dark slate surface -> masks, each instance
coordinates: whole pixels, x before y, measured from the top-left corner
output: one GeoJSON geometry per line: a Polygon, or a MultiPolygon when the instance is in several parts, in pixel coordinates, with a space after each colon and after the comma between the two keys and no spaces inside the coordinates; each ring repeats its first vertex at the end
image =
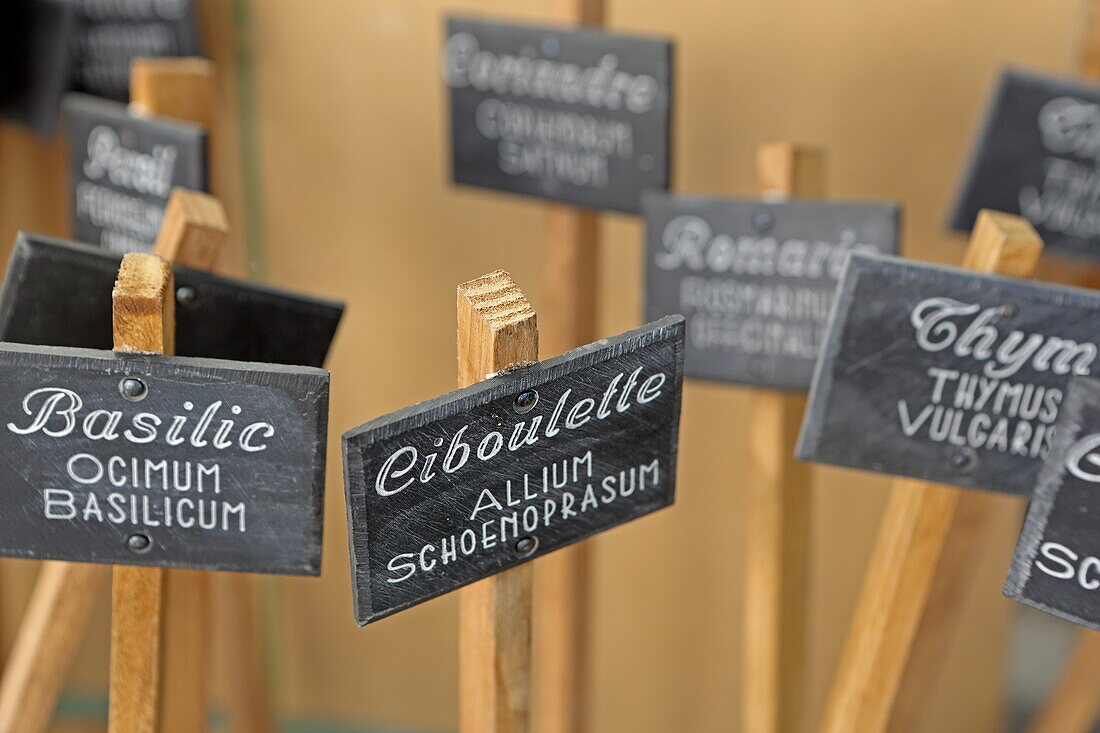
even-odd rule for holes
{"type": "Polygon", "coordinates": [[[669,182],[670,113],[672,96],[671,43],[664,40],[550,26],[522,26],[453,17],[448,20],[442,58],[443,77],[450,94],[453,178],[455,182],[540,197],[594,209],[609,209],[634,213],[640,212],[640,193],[648,188],[667,189],[669,182]],[[530,80],[523,70],[548,69],[549,65],[593,82],[581,90],[545,83],[545,74],[530,80]]]}
{"type": "MultiPolygon", "coordinates": [[[[322,366],[344,310],[342,304],[176,266],[174,270],[177,295],[177,351],[178,355],[318,367],[322,366]]],[[[111,293],[122,258],[98,248],[21,232],[15,244],[0,295],[0,341],[108,350],[112,345],[111,293]]]]}
{"type": "Polygon", "coordinates": [[[316,575],[320,571],[328,374],[319,369],[0,343],[0,507],[0,556],[217,570],[316,575]],[[148,386],[145,398],[132,402],[119,390],[123,379],[138,377],[148,386]],[[144,553],[131,548],[143,535],[151,543],[144,553]],[[179,417],[187,418],[178,432],[172,433],[179,417]]]}
{"type": "Polygon", "coordinates": [[[681,393],[684,325],[681,317],[669,318],[377,419],[344,434],[344,457],[357,621],[365,624],[654,511],[673,503],[681,393]],[[514,407],[517,396],[532,390],[539,396],[534,408],[520,415],[514,407]],[[469,444],[469,461],[462,463],[463,443],[469,444]],[[605,407],[605,395],[613,381],[616,387],[605,407]],[[502,447],[496,454],[494,432],[501,436],[502,447]],[[535,443],[524,443],[534,427],[535,443]],[[592,403],[587,421],[582,409],[592,403]],[[640,369],[632,384],[629,375],[640,369]]]}
{"type": "Polygon", "coordinates": [[[980,209],[987,208],[1023,215],[1039,230],[1048,251],[1100,260],[1100,187],[1097,183],[1100,148],[1100,85],[1009,70],[1002,73],[948,222],[954,228],[969,232],[980,209]]]}
{"type": "Polygon", "coordinates": [[[80,22],[72,46],[76,61],[73,88],[92,94],[122,102],[129,101],[130,62],[136,57],[196,56],[201,52],[195,3],[191,0],[69,0],[78,8],[80,22]]]}
{"type": "Polygon", "coordinates": [[[1094,370],[1100,333],[1100,295],[1094,291],[1043,284],[884,257],[857,254],[850,257],[815,377],[797,454],[802,459],[1026,496],[1033,489],[1068,380],[1094,370]]]}
{"type": "Polygon", "coordinates": [[[898,250],[900,207],[896,204],[797,200],[780,202],[740,199],[673,196],[652,191],[643,198],[647,231],[645,311],[648,320],[677,312],[687,319],[685,376],[796,391],[808,391],[841,270],[851,250],[894,255],[898,250]]]}
{"type": "Polygon", "coordinates": [[[0,116],[25,126],[43,136],[52,136],[55,128],[62,94],[68,89],[72,70],[71,41],[76,25],[76,8],[70,0],[6,0],[0,10],[0,116]]]}
{"type": "Polygon", "coordinates": [[[1100,632],[1100,381],[1088,378],[1073,379],[1059,418],[1054,443],[1040,474],[1005,586],[1005,594],[1017,600],[1100,632]]]}
{"type": "Polygon", "coordinates": [[[175,186],[204,191],[207,184],[206,155],[206,134],[199,125],[160,117],[131,115],[124,104],[102,100],[87,95],[71,93],[64,97],[63,106],[71,167],[70,196],[74,238],[80,241],[99,245],[114,252],[151,251],[171,189],[175,186]]]}

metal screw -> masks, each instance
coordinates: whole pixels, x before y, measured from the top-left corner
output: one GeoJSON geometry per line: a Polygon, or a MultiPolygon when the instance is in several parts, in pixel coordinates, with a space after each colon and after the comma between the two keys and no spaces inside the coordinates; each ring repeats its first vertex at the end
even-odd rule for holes
{"type": "Polygon", "coordinates": [[[560,50],[560,41],[555,37],[547,37],[542,42],[542,51],[544,55],[552,57],[557,55],[560,50]]]}
{"type": "Polygon", "coordinates": [[[140,379],[132,377],[128,377],[121,380],[119,384],[119,390],[123,397],[132,401],[139,401],[145,398],[148,393],[148,389],[145,383],[140,379]]]}
{"type": "Polygon", "coordinates": [[[1011,319],[1017,316],[1019,312],[1017,304],[1005,302],[998,306],[996,310],[997,316],[1006,320],[1011,319]]]}
{"type": "Polygon", "coordinates": [[[960,470],[968,470],[974,467],[977,460],[977,456],[973,450],[969,448],[962,448],[951,455],[950,462],[953,468],[960,470]]]}
{"type": "Polygon", "coordinates": [[[522,537],[515,544],[515,549],[518,554],[526,556],[531,554],[538,548],[538,541],[532,537],[522,537]]]}
{"type": "Polygon", "coordinates": [[[128,535],[126,542],[127,548],[134,553],[143,554],[149,551],[152,546],[152,541],[147,535],[139,533],[128,535]]]}
{"type": "Polygon", "coordinates": [[[538,402],[539,396],[537,392],[533,390],[528,390],[521,393],[514,398],[513,408],[516,413],[523,414],[532,410],[538,402]]]}
{"type": "Polygon", "coordinates": [[[183,286],[177,289],[176,296],[177,303],[182,306],[190,308],[196,306],[200,300],[199,292],[194,287],[188,286],[183,286]]]}
{"type": "Polygon", "coordinates": [[[762,233],[770,230],[775,225],[775,216],[770,210],[761,208],[756,210],[752,216],[752,225],[755,231],[762,233]]]}

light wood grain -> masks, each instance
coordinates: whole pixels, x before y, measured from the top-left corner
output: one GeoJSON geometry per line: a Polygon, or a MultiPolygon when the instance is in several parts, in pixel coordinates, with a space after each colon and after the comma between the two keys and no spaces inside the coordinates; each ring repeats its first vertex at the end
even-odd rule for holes
{"type": "MultiPolygon", "coordinates": [[[[750,469],[746,483],[747,515],[745,603],[743,624],[742,723],[745,730],[766,733],[786,733],[799,729],[805,703],[806,625],[811,499],[809,466],[793,458],[806,401],[803,395],[756,388],[751,401],[750,469]]],[[[824,194],[824,155],[820,149],[788,142],[761,144],[756,153],[757,186],[765,198],[818,197],[824,194]]]]}
{"type": "MultiPolygon", "coordinates": [[[[531,696],[531,604],[532,570],[528,562],[459,590],[460,732],[465,733],[523,733],[529,729],[531,696]]],[[[458,286],[458,386],[469,386],[507,368],[538,360],[538,332],[535,313],[523,293],[504,271],[497,271],[458,286]]]]}
{"type": "Polygon", "coordinates": [[[1089,733],[1100,720],[1100,632],[1083,629],[1079,633],[1079,639],[1060,677],[1042,709],[1028,728],[1028,733],[1089,733]]]}
{"type": "Polygon", "coordinates": [[[213,128],[215,121],[216,97],[214,64],[207,59],[191,57],[172,57],[168,58],[135,58],[131,63],[130,86],[132,110],[138,113],[156,115],[186,120],[203,126],[209,130],[213,128]]]}
{"type": "Polygon", "coordinates": [[[228,221],[224,207],[219,199],[208,194],[177,187],[172,190],[158,233],[154,248],[155,253],[167,261],[186,267],[206,271],[213,270],[218,256],[228,238],[229,230],[228,221]]]}
{"type": "MultiPolygon", "coordinates": [[[[109,713],[109,733],[155,733],[159,730],[162,677],[162,639],[166,571],[160,568],[117,566],[114,570],[112,593],[109,713]]],[[[115,350],[174,354],[174,291],[171,265],[155,255],[130,253],[124,256],[112,295],[115,350]]]]}
{"type": "Polygon", "coordinates": [[[108,574],[108,567],[103,565],[47,561],[43,563],[16,637],[0,687],[0,733],[38,733],[45,730],[49,724],[73,657],[79,648],[93,605],[101,592],[108,574]]]}
{"type": "MultiPolygon", "coordinates": [[[[990,524],[1018,520],[1021,509],[1008,498],[910,479],[899,479],[894,482],[871,557],[820,730],[829,733],[905,730],[914,720],[941,670],[942,652],[958,624],[960,589],[974,571],[973,557],[957,555],[990,539],[990,524]],[[908,689],[900,695],[903,681],[908,689]]],[[[984,210],[979,215],[963,265],[977,271],[1019,277],[1027,277],[1035,270],[1043,245],[1035,230],[1020,217],[984,210]]]]}

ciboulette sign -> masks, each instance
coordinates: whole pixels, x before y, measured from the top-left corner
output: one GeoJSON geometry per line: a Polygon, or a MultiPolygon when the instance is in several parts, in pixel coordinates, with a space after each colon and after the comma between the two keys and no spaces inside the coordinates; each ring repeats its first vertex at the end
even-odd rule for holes
{"type": "Polygon", "coordinates": [[[1057,424],[1058,430],[1036,486],[1005,587],[1005,594],[1012,598],[1096,630],[1100,632],[1100,380],[1079,378],[1072,380],[1057,424]]]}
{"type": "MultiPolygon", "coordinates": [[[[176,291],[176,355],[322,367],[343,313],[342,304],[176,266],[173,271],[176,291]]],[[[20,232],[16,240],[0,292],[0,341],[44,345],[107,349],[112,343],[112,305],[110,295],[122,257],[99,248],[20,232]]]]}
{"type": "Polygon", "coordinates": [[[856,254],[851,257],[838,289],[837,301],[816,373],[798,450],[802,459],[1026,496],[1032,491],[1070,378],[1094,371],[1100,339],[1100,294],[1087,290],[1049,285],[878,256],[856,254]]]}
{"type": "Polygon", "coordinates": [[[951,227],[969,232],[981,208],[1020,214],[1029,220],[1040,234],[1047,249],[1064,254],[1100,259],[1100,168],[1100,87],[1094,84],[1006,70],[1001,77],[950,218],[951,227]]]}
{"type": "Polygon", "coordinates": [[[827,323],[839,275],[850,252],[896,254],[898,247],[899,207],[895,204],[807,201],[776,202],[675,196],[653,192],[642,199],[646,225],[646,316],[650,319],[677,312],[687,319],[685,376],[807,392],[827,323]]]}
{"type": "Polygon", "coordinates": [[[669,187],[669,129],[671,102],[671,44],[664,40],[545,26],[522,26],[452,17],[447,22],[442,62],[443,77],[450,94],[453,178],[456,182],[556,200],[589,208],[639,213],[641,191],[669,187]]]}
{"type": "Polygon", "coordinates": [[[357,621],[363,625],[673,503],[682,381],[683,319],[676,316],[508,373],[365,424],[344,435],[344,455],[357,621]]]}
{"type": "Polygon", "coordinates": [[[320,369],[0,343],[0,483],[0,556],[270,573],[318,575],[320,568],[328,373],[320,369]]]}
{"type": "Polygon", "coordinates": [[[206,188],[206,136],[201,126],[182,121],[144,115],[131,115],[125,105],[80,94],[68,94],[62,103],[69,146],[71,167],[71,204],[75,239],[99,245],[115,253],[151,252],[172,187],[202,190],[206,188]]]}

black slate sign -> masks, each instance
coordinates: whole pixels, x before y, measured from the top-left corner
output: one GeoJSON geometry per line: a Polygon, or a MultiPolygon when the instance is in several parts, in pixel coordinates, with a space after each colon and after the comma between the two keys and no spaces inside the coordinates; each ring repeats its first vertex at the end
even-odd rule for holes
{"type": "Polygon", "coordinates": [[[674,196],[653,192],[643,198],[647,235],[645,313],[650,320],[672,313],[683,314],[687,321],[685,376],[797,391],[808,391],[836,288],[836,282],[850,251],[895,254],[898,249],[899,207],[895,204],[796,200],[783,202],[674,196]]]}
{"type": "Polygon", "coordinates": [[[55,128],[62,94],[68,90],[72,66],[70,43],[76,24],[75,6],[68,0],[7,0],[0,8],[0,116],[25,126],[43,136],[51,136],[55,128]]]}
{"type": "Polygon", "coordinates": [[[116,253],[151,252],[172,187],[179,186],[194,190],[205,190],[207,184],[206,135],[201,126],[178,120],[129,113],[126,105],[79,94],[68,94],[62,103],[68,141],[72,176],[70,192],[75,240],[100,245],[116,253]]]}
{"type": "Polygon", "coordinates": [[[1069,378],[1088,374],[1095,368],[1100,337],[1100,293],[911,262],[891,257],[853,254],[839,285],[835,308],[815,376],[798,451],[800,459],[1028,496],[1035,484],[1069,378]]]}
{"type": "Polygon", "coordinates": [[[1041,471],[1015,553],[1005,588],[1007,596],[1100,632],[1100,380],[1077,377],[1072,381],[1062,408],[1052,448],[1041,471]]]}
{"type": "MultiPolygon", "coordinates": [[[[176,316],[176,351],[178,355],[318,367],[322,366],[344,310],[342,304],[176,266],[174,270],[177,297],[176,316]]],[[[0,341],[57,346],[103,349],[112,345],[111,292],[122,258],[102,249],[21,232],[17,239],[0,292],[0,341]]]]}
{"type": "Polygon", "coordinates": [[[197,19],[193,0],[67,0],[78,8],[80,22],[73,46],[76,67],[74,88],[88,93],[122,102],[129,101],[130,62],[136,57],[196,56],[200,53],[197,19]]]}
{"type": "Polygon", "coordinates": [[[0,343],[0,523],[0,556],[184,568],[317,575],[320,569],[328,372],[310,368],[0,343]]]}
{"type": "Polygon", "coordinates": [[[549,26],[522,26],[452,17],[447,22],[442,62],[443,77],[450,94],[453,181],[460,183],[529,195],[595,209],[640,212],[640,193],[648,188],[667,189],[669,182],[671,83],[671,43],[665,40],[549,26]]]}
{"type": "Polygon", "coordinates": [[[654,511],[673,503],[682,381],[683,319],[673,316],[640,328],[371,421],[344,435],[344,460],[357,621],[363,625],[654,511]],[[517,396],[537,394],[536,404],[523,408],[517,396]]]}
{"type": "Polygon", "coordinates": [[[1021,215],[1030,221],[1042,237],[1048,251],[1100,260],[1100,85],[1009,70],[1002,74],[950,218],[950,226],[968,232],[983,207],[1021,215]]]}

